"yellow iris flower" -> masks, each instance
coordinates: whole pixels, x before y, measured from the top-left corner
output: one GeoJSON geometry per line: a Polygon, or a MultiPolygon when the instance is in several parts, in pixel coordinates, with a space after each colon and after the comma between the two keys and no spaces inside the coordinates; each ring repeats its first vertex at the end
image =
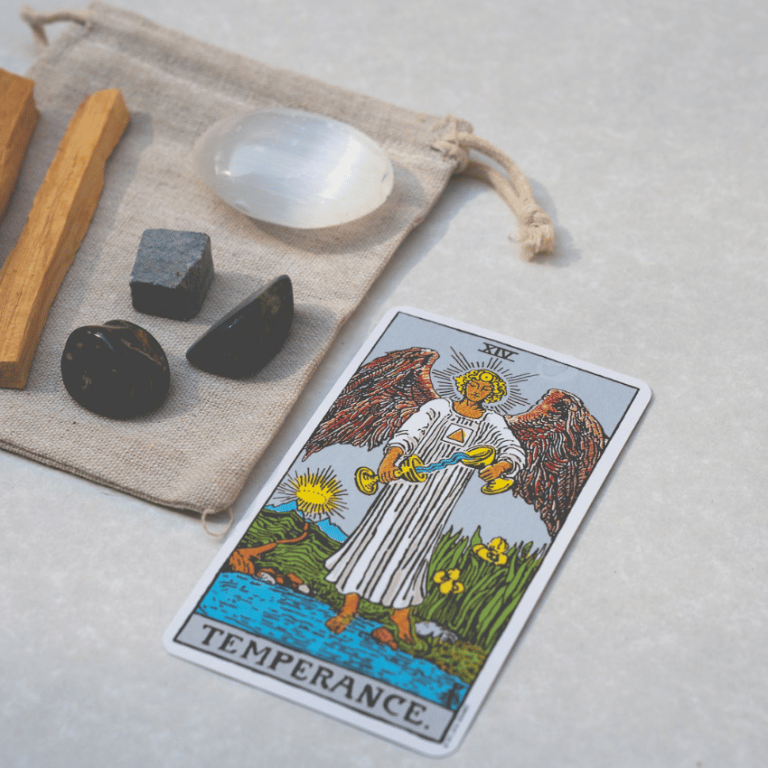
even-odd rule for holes
{"type": "Polygon", "coordinates": [[[464,585],[457,580],[461,577],[459,569],[451,569],[447,571],[442,570],[435,573],[433,581],[439,585],[440,592],[443,594],[457,594],[464,591],[464,585]]]}
{"type": "Polygon", "coordinates": [[[486,545],[480,544],[474,546],[473,550],[480,558],[498,565],[502,565],[506,563],[508,559],[507,554],[510,545],[501,537],[496,537],[486,545]]]}

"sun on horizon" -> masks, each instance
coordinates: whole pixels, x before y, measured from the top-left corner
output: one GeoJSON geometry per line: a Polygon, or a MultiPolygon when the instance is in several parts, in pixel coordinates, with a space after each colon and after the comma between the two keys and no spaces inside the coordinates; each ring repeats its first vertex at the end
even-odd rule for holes
{"type": "Polygon", "coordinates": [[[298,471],[284,479],[278,487],[276,493],[282,503],[295,500],[299,511],[306,516],[317,518],[337,516],[343,518],[342,511],[347,508],[343,498],[348,493],[336,476],[331,467],[327,467],[316,471],[308,470],[302,472],[298,471]]]}

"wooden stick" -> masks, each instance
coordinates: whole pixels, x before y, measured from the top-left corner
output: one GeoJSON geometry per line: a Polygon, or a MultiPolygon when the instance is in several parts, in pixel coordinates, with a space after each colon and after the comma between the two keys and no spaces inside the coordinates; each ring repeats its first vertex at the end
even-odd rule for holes
{"type": "Polygon", "coordinates": [[[0,271],[0,387],[21,389],[25,386],[37,345],[56,294],[92,219],[103,187],[105,163],[127,126],[129,115],[120,91],[114,89],[96,92],[83,102],[73,117],[37,195],[21,236],[0,271]]]}
{"type": "Polygon", "coordinates": [[[0,69],[0,218],[2,218],[14,187],[39,115],[33,97],[34,81],[0,69]]]}

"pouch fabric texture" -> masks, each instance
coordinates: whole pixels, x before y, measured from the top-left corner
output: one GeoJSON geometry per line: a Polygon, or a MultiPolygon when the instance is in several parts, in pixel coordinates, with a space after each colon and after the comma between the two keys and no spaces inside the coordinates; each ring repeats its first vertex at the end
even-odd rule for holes
{"type": "MultiPolygon", "coordinates": [[[[230,507],[335,336],[407,234],[426,216],[460,161],[432,147],[446,130],[447,120],[417,113],[236,55],[162,27],[132,13],[95,2],[42,52],[30,72],[40,117],[10,206],[0,226],[0,253],[7,254],[20,234],[35,195],[75,109],[91,92],[119,87],[131,114],[130,124],[107,164],[104,189],[94,219],[54,302],[24,390],[0,389],[0,445],[8,450],[161,505],[200,512],[216,512],[230,507]],[[209,125],[225,117],[271,105],[317,112],[351,124],[373,137],[389,154],[396,172],[393,192],[382,208],[355,222],[322,230],[302,231],[253,221],[218,200],[191,171],[190,153],[195,140],[209,125]],[[146,328],[164,347],[171,369],[171,390],[164,404],[152,414],[119,422],[90,413],[69,397],[61,381],[60,360],[67,337],[76,327],[124,319],[146,328]],[[283,349],[265,369],[249,379],[229,380],[194,369],[185,358],[186,349],[213,323],[250,294],[283,273],[293,280],[296,310],[292,331],[283,349]],[[143,231],[155,228],[204,232],[211,237],[215,277],[199,315],[185,322],[138,313],[132,307],[129,280],[143,231]]],[[[452,122],[452,132],[473,130],[465,121],[452,122]]]]}

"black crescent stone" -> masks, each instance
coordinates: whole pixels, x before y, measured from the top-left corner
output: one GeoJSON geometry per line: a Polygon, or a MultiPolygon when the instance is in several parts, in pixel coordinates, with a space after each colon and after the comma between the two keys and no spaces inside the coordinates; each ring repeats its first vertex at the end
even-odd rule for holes
{"type": "Polygon", "coordinates": [[[62,380],[70,395],[85,408],[100,415],[118,419],[126,419],[152,411],[164,402],[170,387],[170,369],[163,349],[153,336],[143,328],[127,321],[113,320],[100,325],[83,326],[74,330],[67,339],[61,361],[62,380]]]}
{"type": "Polygon", "coordinates": [[[224,316],[190,347],[186,354],[188,361],[201,370],[225,377],[238,379],[255,374],[270,362],[280,349],[289,335],[294,313],[294,305],[292,284],[288,275],[282,275],[264,289],[254,293],[224,316]]]}

